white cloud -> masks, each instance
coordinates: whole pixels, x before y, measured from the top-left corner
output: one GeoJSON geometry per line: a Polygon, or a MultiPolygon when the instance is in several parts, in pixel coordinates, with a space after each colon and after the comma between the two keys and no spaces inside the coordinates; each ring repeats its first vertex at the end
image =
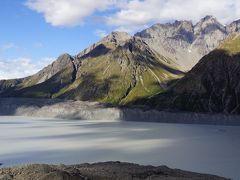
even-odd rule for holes
{"type": "Polygon", "coordinates": [[[0,59],[0,79],[7,79],[20,78],[35,74],[37,72],[54,61],[56,59],[52,58],[43,58],[37,61],[32,61],[31,59],[27,58],[16,58],[18,59],[6,60],[0,59]]]}
{"type": "Polygon", "coordinates": [[[103,38],[106,36],[107,36],[107,32],[104,30],[97,29],[95,32],[95,33],[98,37],[103,38]]]}
{"type": "Polygon", "coordinates": [[[130,31],[130,32],[138,30],[149,25],[150,24],[159,22],[162,23],[174,20],[191,20],[195,22],[207,15],[212,15],[218,18],[220,22],[225,23],[225,24],[240,18],[240,0],[166,0],[27,0],[26,6],[44,15],[46,22],[50,23],[55,26],[75,26],[81,24],[90,16],[99,11],[104,12],[102,16],[104,18],[107,25],[112,26],[119,30],[130,31]],[[114,9],[116,11],[107,11],[110,9],[114,9]]]}
{"type": "Polygon", "coordinates": [[[115,26],[119,28],[125,29],[129,29],[130,31],[135,30],[142,27],[147,25],[148,23],[165,22],[173,20],[191,20],[194,22],[196,22],[202,18],[207,15],[212,15],[218,18],[220,22],[224,23],[228,23],[239,18],[240,18],[240,13],[239,9],[240,5],[239,0],[200,0],[164,0],[132,0],[119,11],[112,16],[106,18],[109,25],[115,26]]]}
{"type": "Polygon", "coordinates": [[[38,12],[39,13],[43,14],[46,21],[46,22],[51,24],[54,26],[75,26],[83,23],[85,18],[91,15],[96,11],[101,11],[105,10],[109,8],[114,4],[115,4],[116,0],[27,0],[26,4],[29,8],[38,12]]]}

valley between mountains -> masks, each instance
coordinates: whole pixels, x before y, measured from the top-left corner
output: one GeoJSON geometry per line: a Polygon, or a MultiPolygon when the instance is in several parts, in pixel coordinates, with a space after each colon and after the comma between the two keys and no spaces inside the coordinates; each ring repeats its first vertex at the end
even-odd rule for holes
{"type": "Polygon", "coordinates": [[[206,16],[197,23],[193,24],[189,21],[175,21],[174,23],[160,24],[156,24],[149,28],[137,33],[133,37],[124,32],[113,32],[95,44],[74,56],[68,54],[64,54],[51,64],[32,76],[20,79],[4,80],[0,80],[0,97],[43,98],[88,101],[94,101],[117,105],[142,105],[162,110],[200,112],[223,113],[228,113],[233,114],[240,113],[240,41],[240,20],[235,21],[228,25],[223,25],[217,21],[217,19],[211,16],[206,16]]]}

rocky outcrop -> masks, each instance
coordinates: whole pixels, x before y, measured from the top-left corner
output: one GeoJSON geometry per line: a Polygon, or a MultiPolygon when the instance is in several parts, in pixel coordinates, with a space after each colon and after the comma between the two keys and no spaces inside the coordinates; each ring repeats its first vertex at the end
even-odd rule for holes
{"type": "Polygon", "coordinates": [[[212,175],[195,173],[191,172],[184,171],[177,169],[171,169],[165,166],[160,166],[156,167],[152,166],[143,166],[135,164],[128,163],[114,162],[107,162],[103,163],[90,164],[70,165],[69,166],[63,165],[29,165],[10,168],[6,168],[0,169],[0,180],[33,180],[31,179],[40,180],[110,180],[114,179],[119,180],[146,180],[150,179],[159,180],[222,180],[227,180],[227,178],[212,175]]]}
{"type": "Polygon", "coordinates": [[[131,37],[128,33],[124,32],[120,32],[116,31],[114,32],[113,32],[107,36],[102,39],[98,42],[92,45],[81,52],[77,55],[77,58],[80,58],[87,54],[97,47],[102,44],[110,44],[110,47],[113,46],[115,47],[119,45],[123,45],[127,40],[131,39],[131,37]]]}
{"type": "Polygon", "coordinates": [[[240,20],[238,20],[231,23],[231,24],[227,26],[227,32],[229,33],[240,32],[240,20]]]}
{"type": "Polygon", "coordinates": [[[34,78],[39,80],[34,84],[39,84],[46,81],[55,75],[59,72],[65,69],[67,66],[72,65],[74,59],[73,58],[73,57],[68,54],[64,54],[60,56],[59,56],[57,60],[53,62],[53,63],[42,70],[30,78],[34,78]]]}
{"type": "Polygon", "coordinates": [[[141,38],[153,49],[168,58],[172,59],[177,64],[181,70],[186,71],[190,70],[201,58],[220,45],[226,38],[230,34],[239,30],[240,21],[236,21],[227,26],[225,26],[218,22],[217,19],[212,16],[206,16],[194,25],[191,21],[176,21],[173,23],[161,24],[157,24],[134,35],[141,38]]]}

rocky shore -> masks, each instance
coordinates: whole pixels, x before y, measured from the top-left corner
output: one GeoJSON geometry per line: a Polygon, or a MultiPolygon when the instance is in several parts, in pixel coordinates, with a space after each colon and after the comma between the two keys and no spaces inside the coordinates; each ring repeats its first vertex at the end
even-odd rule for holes
{"type": "Polygon", "coordinates": [[[153,167],[155,166],[143,166],[135,164],[128,163],[114,162],[107,162],[103,163],[88,164],[72,165],[42,165],[38,164],[34,165],[28,165],[16,167],[8,168],[4,168],[0,169],[0,180],[63,180],[227,180],[227,178],[215,176],[214,175],[202,174],[184,171],[177,169],[171,169],[165,166],[153,167]]]}
{"type": "Polygon", "coordinates": [[[118,120],[131,121],[150,122],[173,123],[196,124],[224,125],[240,125],[240,116],[236,115],[216,114],[186,113],[188,112],[173,112],[159,111],[145,107],[121,107],[98,103],[96,102],[68,101],[61,100],[57,99],[38,99],[16,98],[0,98],[0,116],[28,116],[35,117],[58,118],[67,119],[90,120],[118,120]]]}

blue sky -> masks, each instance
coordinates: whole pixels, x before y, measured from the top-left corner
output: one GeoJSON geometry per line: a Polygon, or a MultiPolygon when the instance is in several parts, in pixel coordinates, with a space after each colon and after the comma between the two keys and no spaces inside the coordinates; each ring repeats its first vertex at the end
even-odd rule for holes
{"type": "MultiPolygon", "coordinates": [[[[0,44],[3,46],[11,45],[16,47],[9,47],[9,49],[1,53],[1,57],[8,59],[16,58],[21,56],[37,59],[44,57],[56,57],[62,53],[67,52],[71,54],[75,54],[84,48],[100,39],[95,33],[96,29],[104,28],[100,23],[87,23],[83,25],[74,27],[55,27],[50,24],[46,23],[43,16],[28,8],[23,4],[27,1],[21,0],[2,0],[0,3],[0,20],[1,24],[0,37],[0,44]]],[[[104,27],[108,31],[110,29],[104,27]]]]}
{"type": "Polygon", "coordinates": [[[225,24],[240,18],[240,4],[239,0],[221,0],[221,4],[218,0],[145,0],[0,0],[0,21],[1,25],[0,34],[0,79],[18,78],[33,74],[54,60],[60,55],[66,52],[72,55],[76,54],[93,43],[99,40],[101,37],[114,30],[125,31],[133,33],[149,26],[155,23],[162,23],[176,20],[191,20],[195,22],[206,15],[213,15],[217,17],[219,21],[225,24]]]}

